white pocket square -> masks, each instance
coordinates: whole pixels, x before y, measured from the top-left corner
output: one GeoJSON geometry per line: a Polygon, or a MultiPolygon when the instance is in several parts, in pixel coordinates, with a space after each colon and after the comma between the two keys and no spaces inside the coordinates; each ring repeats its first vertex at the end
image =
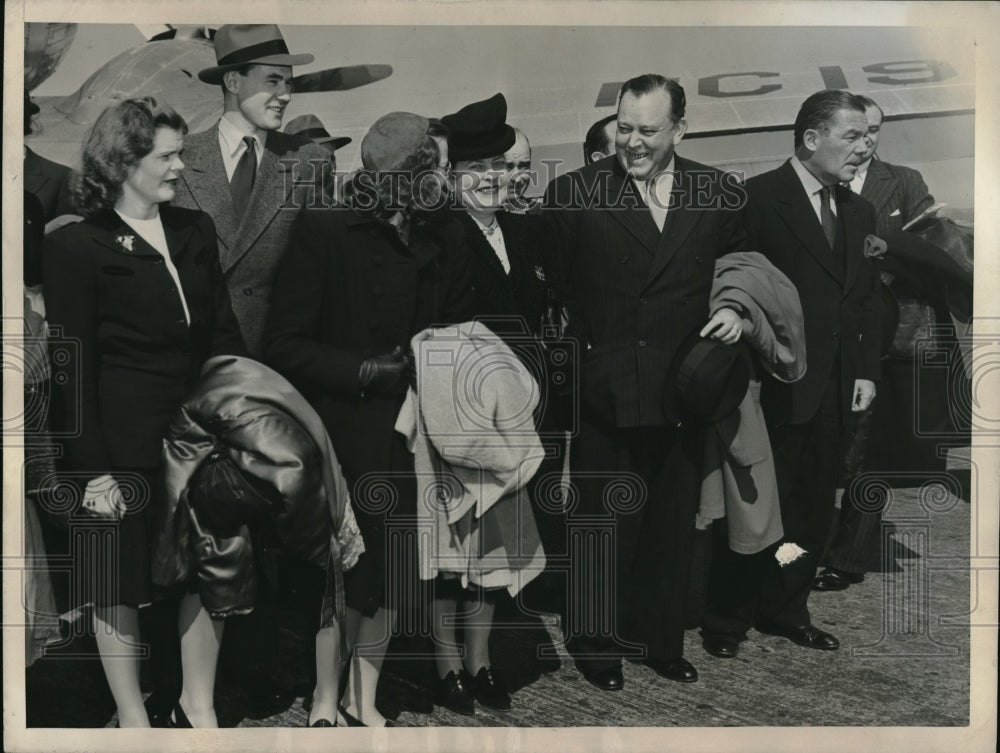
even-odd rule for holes
{"type": "Polygon", "coordinates": [[[899,209],[896,209],[888,216],[893,217],[898,216],[900,215],[900,211],[899,209]]]}

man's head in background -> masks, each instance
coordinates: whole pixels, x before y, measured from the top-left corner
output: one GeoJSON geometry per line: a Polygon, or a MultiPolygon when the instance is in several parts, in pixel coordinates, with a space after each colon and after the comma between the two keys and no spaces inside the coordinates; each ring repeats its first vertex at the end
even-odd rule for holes
{"type": "Polygon", "coordinates": [[[880,106],[872,99],[863,95],[856,95],[857,99],[861,101],[865,107],[865,111],[868,123],[868,139],[871,143],[870,148],[867,149],[863,157],[864,162],[870,159],[876,154],[878,146],[884,114],[880,106]]]}
{"type": "Polygon", "coordinates": [[[583,146],[584,150],[585,164],[590,164],[615,153],[614,143],[616,128],[617,113],[613,113],[597,121],[588,129],[583,146]]]}
{"type": "Polygon", "coordinates": [[[505,167],[507,175],[508,189],[508,194],[511,200],[521,199],[532,179],[531,167],[532,163],[532,155],[530,143],[525,135],[521,130],[514,128],[515,134],[515,143],[504,155],[505,167]]]}

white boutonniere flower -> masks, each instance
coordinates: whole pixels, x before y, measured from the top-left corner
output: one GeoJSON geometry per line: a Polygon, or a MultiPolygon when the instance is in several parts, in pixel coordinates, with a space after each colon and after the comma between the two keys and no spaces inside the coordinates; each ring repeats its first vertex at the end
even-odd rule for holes
{"type": "Polygon", "coordinates": [[[774,555],[780,566],[785,566],[795,561],[805,554],[806,550],[794,543],[786,542],[779,547],[774,555]]]}
{"type": "Polygon", "coordinates": [[[546,281],[546,277],[544,271],[541,266],[536,265],[534,268],[535,275],[539,281],[544,282],[546,281]]]}
{"type": "Polygon", "coordinates": [[[135,236],[130,234],[126,235],[119,235],[116,239],[117,243],[126,251],[130,253],[134,251],[134,245],[135,236]]]}

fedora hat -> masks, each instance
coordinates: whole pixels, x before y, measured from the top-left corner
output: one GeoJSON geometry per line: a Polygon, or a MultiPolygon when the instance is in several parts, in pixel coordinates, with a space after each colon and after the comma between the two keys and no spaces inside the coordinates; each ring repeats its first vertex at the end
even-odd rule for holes
{"type": "Polygon", "coordinates": [[[280,31],[276,25],[258,24],[260,25],[224,25],[217,30],[214,41],[217,65],[200,71],[198,76],[201,81],[210,84],[221,84],[224,73],[251,64],[286,66],[304,65],[313,62],[314,56],[310,54],[290,54],[280,31]]]}
{"type": "Polygon", "coordinates": [[[498,93],[489,99],[469,104],[457,112],[443,117],[442,121],[448,129],[449,157],[452,163],[464,160],[478,159],[500,155],[509,150],[516,140],[515,132],[511,126],[506,124],[507,104],[502,93],[498,93]]]}
{"type": "Polygon", "coordinates": [[[329,134],[319,119],[314,114],[304,114],[293,119],[286,125],[284,131],[289,134],[297,135],[310,140],[317,144],[328,145],[334,150],[338,149],[352,142],[351,137],[334,137],[329,134]]]}
{"type": "Polygon", "coordinates": [[[681,418],[704,424],[716,423],[736,410],[746,394],[749,384],[751,366],[745,347],[741,343],[727,345],[717,340],[700,337],[700,326],[681,343],[668,370],[665,400],[667,405],[676,405],[681,418]]]}

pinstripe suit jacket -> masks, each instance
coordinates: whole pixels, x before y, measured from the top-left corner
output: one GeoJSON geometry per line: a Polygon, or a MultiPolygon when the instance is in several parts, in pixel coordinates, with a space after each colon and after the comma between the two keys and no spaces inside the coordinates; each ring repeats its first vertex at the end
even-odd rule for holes
{"type": "Polygon", "coordinates": [[[241,221],[234,208],[220,148],[217,126],[187,137],[184,144],[185,169],[181,175],[174,204],[184,207],[200,209],[211,215],[217,228],[220,260],[234,310],[250,354],[256,358],[260,355],[262,334],[277,266],[289,242],[293,222],[302,206],[318,206],[323,200],[322,181],[329,179],[329,165],[326,151],[313,143],[295,136],[275,131],[268,132],[249,205],[241,221]]]}
{"type": "Polygon", "coordinates": [[[677,156],[673,194],[663,231],[659,231],[635,184],[614,155],[555,179],[547,188],[543,212],[552,221],[561,278],[568,280],[568,289],[561,292],[569,308],[569,336],[576,339],[580,353],[581,401],[607,421],[618,427],[678,425],[678,407],[666,396],[668,374],[675,351],[687,336],[706,322],[716,257],[743,247],[745,237],[736,212],[743,202],[743,190],[734,176],[677,156]]]}
{"type": "Polygon", "coordinates": [[[884,239],[891,233],[900,230],[902,226],[932,205],[934,201],[920,173],[912,168],[890,164],[874,158],[870,164],[860,195],[874,206],[876,213],[876,235],[884,239]]]}

